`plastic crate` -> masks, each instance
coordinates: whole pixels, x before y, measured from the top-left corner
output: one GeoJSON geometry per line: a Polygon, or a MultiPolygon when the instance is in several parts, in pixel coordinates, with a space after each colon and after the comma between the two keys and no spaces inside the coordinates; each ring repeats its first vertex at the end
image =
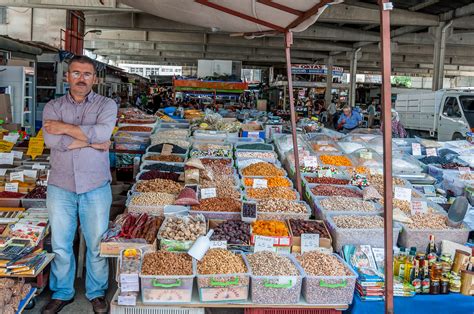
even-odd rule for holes
{"type": "MultiPolygon", "coordinates": [[[[197,285],[199,293],[200,302],[208,302],[217,303],[221,302],[225,303],[230,302],[234,303],[237,302],[243,302],[247,301],[250,281],[249,272],[250,268],[247,261],[243,255],[241,255],[247,268],[247,273],[226,274],[200,275],[196,270],[197,276],[197,285]]],[[[192,261],[197,269],[197,262],[196,260],[192,261]]]]}
{"type": "Polygon", "coordinates": [[[302,213],[282,212],[266,212],[258,211],[258,206],[257,209],[257,219],[260,220],[281,220],[298,219],[307,220],[310,218],[311,214],[311,209],[307,203],[303,201],[296,201],[294,202],[302,204],[306,207],[307,211],[306,213],[302,213]]]}
{"type": "Polygon", "coordinates": [[[22,207],[27,208],[25,209],[32,208],[46,208],[46,199],[30,199],[22,198],[21,201],[22,207]]]}
{"type": "MultiPolygon", "coordinates": [[[[383,213],[383,207],[379,204],[374,202],[355,199],[356,200],[373,204],[373,210],[371,211],[344,210],[343,209],[339,210],[328,210],[321,204],[321,200],[329,198],[325,196],[323,197],[313,197],[314,207],[314,215],[319,219],[325,219],[326,215],[330,213],[333,214],[349,214],[353,215],[370,213],[375,214],[383,213]]],[[[335,199],[340,197],[336,196],[335,199]]]]}

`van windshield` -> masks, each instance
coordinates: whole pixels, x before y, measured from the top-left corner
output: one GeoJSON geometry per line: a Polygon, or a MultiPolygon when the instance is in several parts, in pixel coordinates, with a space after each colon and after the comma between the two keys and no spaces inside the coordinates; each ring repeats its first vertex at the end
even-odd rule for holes
{"type": "Polygon", "coordinates": [[[464,114],[467,120],[470,127],[474,129],[474,95],[465,95],[463,96],[459,96],[459,99],[464,112],[464,114]]]}

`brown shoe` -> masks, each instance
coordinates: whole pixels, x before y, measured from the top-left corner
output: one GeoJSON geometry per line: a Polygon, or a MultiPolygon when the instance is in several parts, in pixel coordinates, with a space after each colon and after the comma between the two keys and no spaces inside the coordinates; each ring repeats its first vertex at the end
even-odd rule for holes
{"type": "Polygon", "coordinates": [[[53,314],[58,313],[67,305],[73,302],[74,300],[74,298],[70,300],[65,300],[51,299],[49,303],[44,307],[42,309],[41,313],[44,314],[53,314]]]}
{"type": "Polygon", "coordinates": [[[93,307],[94,313],[98,314],[101,313],[108,313],[109,309],[109,304],[105,297],[100,297],[90,300],[91,303],[93,307]]]}

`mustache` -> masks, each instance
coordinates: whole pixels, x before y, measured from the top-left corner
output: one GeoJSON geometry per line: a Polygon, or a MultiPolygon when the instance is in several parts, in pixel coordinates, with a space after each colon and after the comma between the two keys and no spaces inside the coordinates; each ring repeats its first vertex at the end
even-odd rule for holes
{"type": "Polygon", "coordinates": [[[84,82],[79,82],[74,85],[78,86],[86,86],[88,85],[84,82]]]}

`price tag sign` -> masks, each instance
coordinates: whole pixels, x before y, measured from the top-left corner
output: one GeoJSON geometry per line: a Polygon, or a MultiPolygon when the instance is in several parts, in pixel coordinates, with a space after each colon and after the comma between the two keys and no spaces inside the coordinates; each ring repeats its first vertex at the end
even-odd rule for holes
{"type": "Polygon", "coordinates": [[[18,192],[18,185],[20,184],[16,183],[6,183],[5,186],[5,191],[10,192],[18,192]]]}
{"type": "Polygon", "coordinates": [[[14,158],[13,154],[9,153],[0,153],[0,164],[13,165],[13,162],[14,158]]]}
{"type": "Polygon", "coordinates": [[[255,239],[254,252],[267,251],[274,251],[274,240],[272,237],[260,236],[255,236],[255,239]]]}
{"type": "Polygon", "coordinates": [[[266,179],[254,179],[253,182],[253,188],[267,188],[268,182],[266,179]]]}
{"type": "Polygon", "coordinates": [[[227,241],[209,241],[211,242],[210,244],[210,248],[212,249],[214,248],[227,249],[227,241]]]}
{"type": "Polygon", "coordinates": [[[0,176],[5,176],[8,169],[0,169],[0,176]]]}
{"type": "Polygon", "coordinates": [[[121,306],[136,306],[136,297],[135,295],[131,295],[121,296],[119,294],[118,299],[118,305],[121,306]]]}
{"type": "Polygon", "coordinates": [[[421,145],[418,143],[412,143],[412,152],[413,156],[421,156],[421,145]]]}
{"type": "Polygon", "coordinates": [[[16,144],[16,142],[17,142],[19,138],[19,134],[11,134],[13,135],[9,135],[3,136],[3,140],[10,142],[14,144],[16,144]]]}
{"type": "Polygon", "coordinates": [[[360,154],[360,158],[370,160],[373,158],[372,153],[373,152],[361,152],[360,154]]]}
{"type": "Polygon", "coordinates": [[[27,155],[31,156],[33,160],[38,156],[42,155],[43,154],[44,146],[44,142],[43,138],[39,138],[38,137],[34,138],[30,138],[29,144],[28,147],[27,155]]]}
{"type": "Polygon", "coordinates": [[[437,156],[437,149],[435,148],[427,148],[426,151],[427,156],[430,157],[432,156],[435,157],[437,156]]]}
{"type": "Polygon", "coordinates": [[[24,173],[22,172],[11,172],[10,175],[10,181],[19,181],[24,182],[24,173]]]}
{"type": "Polygon", "coordinates": [[[427,202],[423,201],[414,201],[412,202],[411,213],[413,215],[420,213],[418,214],[423,214],[428,212],[427,202]]]}
{"type": "Polygon", "coordinates": [[[251,138],[259,138],[260,132],[256,131],[252,131],[254,132],[248,132],[248,137],[251,138]]]}
{"type": "Polygon", "coordinates": [[[317,246],[318,248],[320,244],[320,235],[318,234],[301,234],[301,253],[304,254],[304,253],[316,250],[317,246]]]}
{"type": "Polygon", "coordinates": [[[128,292],[139,291],[139,279],[138,274],[120,274],[120,288],[122,292],[128,292]]]}
{"type": "Polygon", "coordinates": [[[43,170],[47,167],[44,165],[42,165],[38,163],[34,163],[32,167],[32,169],[41,170],[43,170]]]}
{"type": "Polygon", "coordinates": [[[411,193],[411,189],[407,188],[400,187],[396,186],[395,189],[394,198],[399,200],[411,202],[411,198],[412,194],[411,193]]]}
{"type": "Polygon", "coordinates": [[[172,153],[173,147],[172,145],[168,144],[163,144],[162,150],[161,153],[163,155],[170,155],[172,153]]]}
{"type": "Polygon", "coordinates": [[[200,190],[201,192],[201,199],[215,198],[217,196],[216,192],[216,188],[205,188],[200,190]]]}
{"type": "Polygon", "coordinates": [[[323,146],[329,145],[329,142],[327,141],[317,141],[317,144],[323,146]]]}
{"type": "Polygon", "coordinates": [[[25,177],[33,178],[36,179],[37,175],[37,170],[23,170],[23,173],[25,177]]]}
{"type": "Polygon", "coordinates": [[[23,152],[17,151],[13,151],[10,153],[12,153],[15,159],[22,159],[23,156],[23,152]]]}
{"type": "Polygon", "coordinates": [[[458,169],[461,175],[462,174],[470,174],[471,172],[471,171],[470,167],[459,167],[458,169]]]}
{"type": "Polygon", "coordinates": [[[426,196],[436,196],[436,191],[434,186],[423,186],[423,191],[426,196]]]}
{"type": "Polygon", "coordinates": [[[304,162],[304,166],[307,167],[314,167],[312,168],[318,167],[318,160],[316,156],[307,156],[303,158],[304,162]]]}
{"type": "Polygon", "coordinates": [[[0,140],[0,152],[6,153],[11,151],[14,145],[14,143],[4,140],[0,140]]]}

